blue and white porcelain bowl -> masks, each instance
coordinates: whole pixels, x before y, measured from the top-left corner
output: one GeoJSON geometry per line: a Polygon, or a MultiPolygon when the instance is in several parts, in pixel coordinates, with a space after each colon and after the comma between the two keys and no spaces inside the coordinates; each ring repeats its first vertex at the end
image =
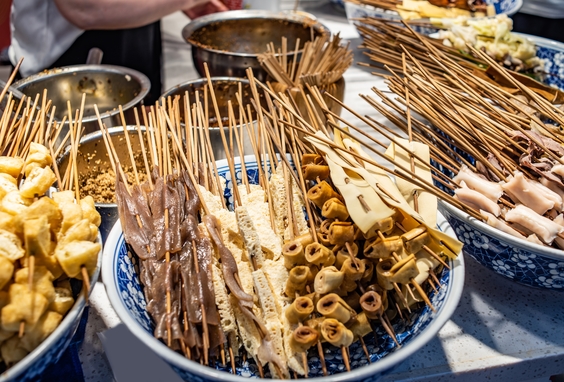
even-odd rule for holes
{"type": "MultiPolygon", "coordinates": [[[[445,268],[439,276],[442,286],[438,292],[431,293],[430,298],[437,312],[433,312],[426,306],[413,313],[411,317],[412,324],[407,326],[398,322],[394,325],[398,340],[403,345],[397,349],[390,337],[382,330],[378,330],[378,339],[371,335],[365,337],[366,344],[371,355],[371,364],[368,363],[361,347],[357,343],[350,346],[351,372],[346,372],[342,361],[340,349],[324,345],[327,368],[331,375],[323,378],[318,355],[311,351],[309,355],[310,378],[317,377],[324,381],[336,381],[353,380],[376,381],[431,340],[448,320],[456,308],[462,293],[464,281],[464,262],[461,255],[455,260],[450,261],[450,270],[445,268]]],[[[132,333],[164,360],[186,381],[245,381],[247,377],[258,377],[258,372],[254,364],[236,359],[237,375],[232,374],[228,366],[217,364],[213,367],[203,366],[184,357],[153,337],[153,324],[146,310],[146,303],[138,275],[137,258],[129,252],[125,242],[120,223],[117,222],[110,234],[106,243],[102,268],[103,278],[110,302],[119,317],[132,333]]],[[[245,157],[248,177],[251,183],[258,183],[257,164],[253,156],[245,157]]],[[[228,200],[231,195],[230,186],[232,182],[226,162],[221,160],[218,164],[218,173],[227,180],[225,193],[228,200]]],[[[443,217],[439,216],[439,228],[453,236],[454,232],[443,217]]],[[[236,158],[237,181],[242,175],[238,158],[236,158]]]]}
{"type": "MultiPolygon", "coordinates": [[[[402,20],[400,16],[397,12],[360,4],[356,4],[345,0],[336,0],[339,1],[344,2],[347,18],[350,23],[354,23],[355,19],[368,17],[375,18],[398,20],[402,20]]],[[[504,14],[511,15],[517,12],[521,7],[524,1],[520,0],[486,0],[486,3],[494,5],[496,14],[504,14]]],[[[413,27],[418,33],[430,34],[438,31],[434,28],[429,28],[413,27]]]]}
{"type": "Polygon", "coordinates": [[[544,60],[544,75],[541,81],[545,84],[559,89],[564,91],[564,43],[532,35],[516,33],[531,40],[537,46],[537,55],[539,58],[544,60]]]}
{"type": "Polygon", "coordinates": [[[507,234],[490,226],[485,223],[474,218],[447,203],[439,201],[439,209],[455,232],[459,240],[464,243],[463,253],[472,257],[484,266],[509,279],[524,285],[555,290],[564,291],[564,251],[536,244],[507,234]]]}
{"type": "MultiPolygon", "coordinates": [[[[85,295],[81,292],[76,299],[75,303],[52,334],[48,337],[35,349],[31,352],[23,359],[12,367],[0,375],[0,382],[34,382],[40,380],[42,375],[49,366],[57,362],[69,345],[80,323],[86,303],[85,295]]],[[[90,285],[94,286],[98,279],[101,267],[103,250],[100,250],[96,268],[90,280],[90,285]]],[[[102,244],[102,240],[100,235],[98,235],[98,242],[102,244]]]]}

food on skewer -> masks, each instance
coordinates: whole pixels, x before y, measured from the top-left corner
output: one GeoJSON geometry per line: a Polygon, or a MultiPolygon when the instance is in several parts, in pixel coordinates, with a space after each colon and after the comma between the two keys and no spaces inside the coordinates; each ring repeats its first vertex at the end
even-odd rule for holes
{"type": "MultiPolygon", "coordinates": [[[[379,104],[367,96],[362,97],[407,134],[411,128],[414,139],[429,145],[431,149],[431,158],[447,172],[454,175],[453,179],[440,173],[433,174],[433,181],[452,192],[457,200],[473,210],[471,214],[503,232],[535,243],[563,248],[561,217],[564,184],[561,171],[564,142],[557,128],[564,123],[564,115],[561,109],[553,105],[558,95],[549,97],[537,88],[528,86],[498,64],[484,52],[470,48],[474,56],[489,65],[496,80],[500,79],[509,87],[500,88],[489,79],[476,76],[473,70],[444,54],[443,50],[410,29],[405,29],[402,36],[421,41],[428,57],[414,56],[407,49],[402,57],[402,67],[387,77],[391,91],[400,97],[397,103],[381,91],[374,90],[384,103],[379,104]],[[411,118],[409,112],[416,112],[428,120],[433,126],[411,118]],[[399,74],[405,75],[405,79],[400,79],[399,74]]],[[[397,142],[401,141],[398,135],[394,136],[383,126],[370,119],[364,119],[368,124],[397,142]]]]}
{"type": "MultiPolygon", "coordinates": [[[[360,63],[360,65],[400,71],[406,70],[404,63],[407,59],[407,64],[412,65],[411,57],[417,60],[420,65],[438,80],[448,74],[448,70],[453,70],[460,76],[460,72],[449,64],[445,65],[445,58],[449,63],[453,60],[457,67],[465,67],[464,71],[476,78],[474,82],[481,80],[485,81],[490,85],[495,85],[502,91],[507,91],[516,96],[507,102],[514,105],[518,105],[516,113],[524,115],[531,110],[536,110],[535,104],[530,97],[522,95],[519,87],[523,85],[554,104],[562,104],[564,100],[564,92],[556,88],[543,83],[543,74],[531,71],[526,74],[513,71],[508,72],[488,55],[470,45],[465,45],[466,49],[462,52],[456,48],[443,45],[443,41],[414,31],[407,22],[403,25],[397,21],[374,18],[363,18],[357,22],[357,28],[364,39],[362,47],[368,48],[366,54],[373,63],[360,63]],[[441,64],[436,63],[437,58],[441,64]]],[[[415,105],[422,101],[415,97],[410,100],[411,104],[415,105]]],[[[483,85],[476,90],[480,93],[485,90],[483,85]]],[[[534,122],[541,129],[545,129],[541,123],[534,122]]],[[[550,127],[551,132],[556,132],[554,126],[550,127]]],[[[417,95],[417,91],[410,91],[412,95],[417,95]]],[[[405,88],[401,93],[405,97],[405,88]]],[[[448,81],[444,78],[438,82],[448,81]]]]}
{"type": "Polygon", "coordinates": [[[2,221],[0,232],[1,249],[0,254],[1,273],[0,278],[3,286],[8,291],[2,304],[1,317],[2,340],[0,346],[0,352],[6,366],[10,367],[34,349],[54,331],[74,302],[68,278],[90,277],[95,270],[101,246],[97,241],[100,217],[93,207],[92,198],[87,198],[77,202],[72,191],[53,192],[51,197],[44,195],[56,179],[51,169],[52,159],[44,146],[32,142],[25,161],[10,157],[0,157],[2,171],[2,179],[7,180],[2,189],[8,191],[1,197],[2,221]],[[19,176],[18,170],[28,173],[18,190],[12,174],[19,176]]]}
{"type": "MultiPolygon", "coordinates": [[[[116,163],[118,203],[125,237],[140,259],[141,279],[151,315],[156,324],[155,336],[188,358],[212,365],[220,357],[236,371],[235,356],[246,354],[255,361],[262,376],[269,370],[271,376],[289,378],[292,371],[308,376],[308,353],[316,348],[320,357],[327,342],[340,348],[346,368],[350,368],[347,348],[356,340],[362,341],[366,356],[371,358],[361,337],[374,332],[373,325],[381,327],[398,343],[389,317],[425,302],[434,309],[420,284],[427,283],[431,272],[443,268],[443,257],[454,257],[461,244],[426,225],[384,173],[376,168],[361,149],[353,149],[362,159],[345,155],[331,145],[348,150],[356,144],[350,140],[334,142],[303,120],[300,124],[311,133],[300,143],[294,137],[301,132],[293,128],[285,129],[282,121],[292,124],[299,115],[283,95],[275,96],[265,92],[270,110],[257,109],[258,134],[251,134],[260,185],[251,185],[243,175],[242,184],[231,188],[233,210],[229,210],[223,196],[224,180],[218,176],[210,146],[207,112],[200,102],[190,105],[187,99],[169,100],[168,107],[155,105],[147,120],[156,122],[146,133],[155,144],[149,150],[153,166],[152,182],[130,185],[123,175],[120,162],[116,163]],[[200,252],[206,237],[213,245],[211,254],[187,262],[181,254],[200,252]],[[207,272],[207,280],[193,283],[200,286],[211,285],[208,293],[187,284],[202,277],[207,272]],[[182,109],[187,113],[185,130],[177,123],[182,109]],[[195,304],[184,300],[193,295],[205,297],[195,304]],[[188,226],[196,232],[193,240],[185,237],[188,226]],[[297,164],[298,172],[291,166],[287,158],[297,164]],[[382,302],[380,307],[370,307],[377,300],[382,302]],[[172,193],[167,202],[167,190],[172,193]]],[[[238,130],[245,128],[232,115],[226,120],[216,112],[226,152],[234,152],[228,145],[241,147],[238,130]],[[221,125],[226,121],[230,124],[225,133],[221,125]]],[[[227,157],[230,179],[238,179],[233,157],[227,157]]],[[[251,78],[253,94],[258,97],[258,85],[251,78]]],[[[312,99],[320,102],[319,94],[313,92],[312,99]]],[[[113,151],[105,132],[109,152],[113,151]]]]}
{"type": "Polygon", "coordinates": [[[487,5],[483,0],[472,0],[468,1],[460,0],[453,2],[449,0],[404,0],[400,1],[380,0],[346,0],[358,4],[363,4],[387,11],[392,11],[396,12],[405,20],[415,20],[425,18],[440,18],[471,17],[481,18],[487,16],[491,16],[495,15],[495,10],[492,5],[487,5]]]}
{"type": "Polygon", "coordinates": [[[527,38],[511,33],[513,22],[507,15],[503,14],[494,17],[475,20],[465,17],[459,17],[455,19],[430,19],[431,25],[446,29],[438,31],[438,39],[442,40],[443,44],[449,47],[453,47],[463,53],[469,54],[466,43],[479,50],[483,50],[500,64],[509,69],[518,72],[541,72],[544,68],[544,61],[536,56],[536,48],[534,43],[527,38]]]}

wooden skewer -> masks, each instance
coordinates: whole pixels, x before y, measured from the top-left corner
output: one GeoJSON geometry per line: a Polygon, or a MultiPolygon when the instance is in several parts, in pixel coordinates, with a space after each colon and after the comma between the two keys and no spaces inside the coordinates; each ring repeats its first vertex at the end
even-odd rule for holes
{"type": "Polygon", "coordinates": [[[350,367],[350,363],[347,351],[348,350],[344,347],[346,346],[341,346],[341,352],[344,363],[347,371],[350,372],[351,368],[350,367]]]}

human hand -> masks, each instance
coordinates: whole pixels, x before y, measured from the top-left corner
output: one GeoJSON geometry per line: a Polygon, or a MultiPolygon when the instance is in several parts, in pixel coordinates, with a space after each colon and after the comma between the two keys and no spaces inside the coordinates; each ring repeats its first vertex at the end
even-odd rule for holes
{"type": "Polygon", "coordinates": [[[229,11],[228,7],[219,0],[197,0],[191,7],[183,11],[186,15],[192,19],[195,19],[202,16],[213,13],[225,11],[229,11]]]}

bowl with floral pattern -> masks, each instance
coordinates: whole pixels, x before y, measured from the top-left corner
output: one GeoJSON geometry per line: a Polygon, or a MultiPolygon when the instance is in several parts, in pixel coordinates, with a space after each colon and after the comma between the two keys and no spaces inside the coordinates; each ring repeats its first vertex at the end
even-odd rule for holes
{"type": "MultiPolygon", "coordinates": [[[[71,285],[75,299],[75,303],[67,313],[55,330],[36,348],[20,361],[0,375],[0,382],[34,382],[40,380],[42,375],[48,367],[56,363],[61,357],[69,345],[80,324],[85,307],[87,302],[82,287],[82,281],[72,279],[71,285]]],[[[97,265],[90,279],[90,285],[95,285],[100,273],[102,261],[102,249],[98,255],[97,265]]],[[[102,245],[102,237],[98,235],[98,242],[102,245]]]]}
{"type": "Polygon", "coordinates": [[[555,290],[564,291],[564,251],[537,244],[512,236],[492,227],[445,202],[439,201],[439,209],[451,226],[460,241],[464,242],[463,253],[470,256],[486,267],[500,275],[518,283],[534,287],[555,290]]]}
{"type": "MultiPolygon", "coordinates": [[[[347,18],[351,24],[360,18],[377,18],[384,19],[401,20],[401,16],[397,12],[383,9],[368,5],[360,4],[359,3],[343,0],[347,18]]],[[[486,3],[494,6],[496,14],[504,14],[511,15],[517,12],[521,7],[523,3],[523,0],[486,0],[486,3]]],[[[437,32],[437,28],[427,28],[415,27],[414,29],[418,32],[425,34],[429,34],[437,32]]]]}
{"type": "Polygon", "coordinates": [[[516,33],[529,39],[536,45],[537,49],[536,55],[543,60],[544,64],[542,72],[538,74],[538,80],[545,84],[559,89],[564,91],[564,43],[528,34],[516,33]]]}
{"type": "MultiPolygon", "coordinates": [[[[364,338],[370,357],[370,364],[358,342],[349,347],[351,372],[346,372],[340,349],[324,344],[323,348],[329,376],[323,376],[320,361],[316,350],[309,350],[308,355],[309,377],[325,381],[338,381],[353,380],[376,381],[389,372],[432,339],[448,320],[456,308],[462,292],[464,281],[464,261],[460,254],[456,260],[449,260],[450,269],[444,267],[437,275],[442,286],[436,291],[430,290],[430,299],[436,310],[435,313],[424,305],[413,311],[407,322],[399,320],[393,322],[398,341],[402,346],[398,348],[390,337],[380,328],[376,328],[374,335],[370,334],[364,338]]],[[[111,231],[105,246],[102,270],[103,278],[110,302],[119,317],[132,333],[164,360],[186,381],[247,381],[249,377],[259,377],[258,369],[252,360],[235,357],[236,374],[232,374],[230,365],[223,365],[219,360],[208,366],[189,360],[181,354],[172,350],[153,336],[154,324],[146,310],[146,301],[138,275],[138,260],[125,241],[119,220],[111,231]]],[[[242,173],[239,159],[235,157],[236,181],[240,184],[242,176],[246,176],[251,183],[258,184],[258,166],[252,155],[245,158],[246,174],[242,173]]],[[[226,161],[219,161],[217,165],[219,174],[225,181],[224,193],[228,206],[232,196],[231,189],[233,182],[226,161]]],[[[455,234],[445,219],[440,215],[437,226],[450,235],[455,234]]]]}

